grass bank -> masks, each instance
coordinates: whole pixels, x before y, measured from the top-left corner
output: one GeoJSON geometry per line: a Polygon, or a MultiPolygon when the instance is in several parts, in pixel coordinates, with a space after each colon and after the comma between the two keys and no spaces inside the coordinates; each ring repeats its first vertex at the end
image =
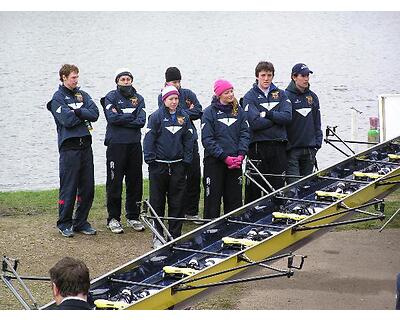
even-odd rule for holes
{"type": "MultiPolygon", "coordinates": [[[[58,189],[51,189],[53,190],[34,191],[0,192],[0,216],[40,215],[54,214],[58,212],[58,189]]],[[[373,229],[380,228],[392,215],[400,206],[400,190],[397,190],[385,199],[385,214],[386,216],[384,221],[377,220],[339,227],[338,230],[363,229],[373,229]]],[[[105,185],[97,185],[95,188],[95,196],[92,208],[90,212],[90,220],[104,219],[106,214],[106,195],[105,185]]],[[[143,199],[149,199],[149,188],[148,181],[146,178],[143,185],[143,199]]],[[[398,214],[394,220],[386,227],[390,228],[400,228],[400,214],[398,214]]],[[[203,192],[200,201],[200,212],[203,212],[203,192]]],[[[356,215],[352,217],[362,217],[362,215],[356,215]]]]}

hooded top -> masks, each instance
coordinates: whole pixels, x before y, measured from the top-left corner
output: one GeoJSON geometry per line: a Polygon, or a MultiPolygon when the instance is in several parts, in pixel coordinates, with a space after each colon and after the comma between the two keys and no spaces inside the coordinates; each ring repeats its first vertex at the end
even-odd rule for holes
{"type": "Polygon", "coordinates": [[[246,155],[248,151],[248,147],[250,142],[250,133],[248,124],[245,113],[241,107],[238,107],[237,114],[233,114],[232,107],[220,104],[219,99],[214,96],[212,100],[211,105],[204,110],[201,127],[202,129],[202,142],[204,149],[204,157],[209,156],[223,160],[228,156],[246,155]]]}
{"type": "Polygon", "coordinates": [[[182,160],[184,163],[189,164],[192,162],[193,142],[193,129],[191,129],[189,117],[185,112],[180,109],[176,110],[175,114],[170,114],[168,109],[164,106],[163,108],[159,108],[149,116],[146,132],[143,143],[144,159],[147,164],[151,163],[155,161],[178,161],[182,160]]]}
{"type": "Polygon", "coordinates": [[[272,82],[267,97],[258,86],[256,82],[251,89],[247,92],[243,98],[243,105],[246,112],[251,132],[251,142],[268,141],[287,141],[287,135],[285,126],[291,122],[292,118],[292,112],[291,103],[284,90],[278,89],[272,82]]]}
{"type": "Polygon", "coordinates": [[[78,87],[73,90],[70,90],[63,85],[60,85],[58,90],[54,94],[52,100],[47,103],[47,109],[52,113],[57,127],[59,150],[65,141],[71,138],[78,138],[88,136],[92,136],[86,124],[87,121],[96,122],[99,116],[99,111],[95,103],[89,95],[78,87]]]}
{"type": "Polygon", "coordinates": [[[294,148],[305,147],[320,148],[322,143],[323,135],[321,128],[321,118],[318,96],[308,88],[302,93],[296,86],[294,81],[292,80],[285,91],[292,103],[292,122],[287,127],[288,141],[289,139],[288,149],[294,148]]]}
{"type": "Polygon", "coordinates": [[[141,130],[144,126],[146,121],[145,102],[143,97],[134,90],[133,96],[129,98],[124,97],[118,89],[110,91],[101,101],[103,106],[103,110],[107,121],[107,125],[104,144],[107,146],[114,143],[126,144],[137,143],[141,141],[141,130]],[[118,113],[113,112],[114,108],[118,113]]]}

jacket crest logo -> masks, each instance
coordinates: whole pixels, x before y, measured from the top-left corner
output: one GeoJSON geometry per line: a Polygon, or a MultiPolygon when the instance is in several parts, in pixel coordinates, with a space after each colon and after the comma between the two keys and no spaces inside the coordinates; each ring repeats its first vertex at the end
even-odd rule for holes
{"type": "Polygon", "coordinates": [[[275,99],[279,99],[279,91],[272,91],[271,94],[272,98],[275,99]]]}
{"type": "Polygon", "coordinates": [[[83,102],[83,97],[81,93],[79,92],[75,94],[75,98],[76,98],[78,102],[83,102]]]}
{"type": "Polygon", "coordinates": [[[177,120],[180,125],[183,125],[184,123],[184,119],[186,119],[182,116],[177,116],[177,120]]]}
{"type": "Polygon", "coordinates": [[[138,106],[139,100],[135,95],[134,97],[130,98],[130,100],[133,106],[136,107],[138,106]]]}
{"type": "Polygon", "coordinates": [[[312,105],[313,101],[313,100],[312,96],[306,96],[307,101],[308,105],[312,105]]]}

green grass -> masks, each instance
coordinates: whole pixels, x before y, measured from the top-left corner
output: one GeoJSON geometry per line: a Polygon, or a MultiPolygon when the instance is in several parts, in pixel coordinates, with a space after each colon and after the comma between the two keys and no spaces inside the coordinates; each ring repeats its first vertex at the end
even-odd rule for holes
{"type": "MultiPolygon", "coordinates": [[[[373,229],[380,229],[387,220],[391,218],[391,217],[396,211],[396,210],[400,208],[400,190],[398,190],[388,196],[385,200],[385,208],[384,210],[385,218],[383,221],[379,220],[372,220],[355,224],[344,225],[336,228],[337,231],[347,230],[351,230],[358,229],[356,230],[373,229]]],[[[387,228],[400,228],[400,213],[398,213],[394,219],[385,227],[387,228]]],[[[350,217],[350,219],[363,218],[368,216],[364,214],[355,214],[350,217]]],[[[367,211],[373,213],[379,213],[374,210],[373,206],[369,207],[362,210],[367,211]]]]}
{"type": "MultiPolygon", "coordinates": [[[[34,215],[47,214],[53,214],[58,212],[58,189],[51,189],[53,190],[34,191],[0,192],[0,216],[34,215]]],[[[385,221],[376,220],[337,227],[336,230],[373,229],[380,228],[393,214],[400,206],[400,189],[385,198],[385,221]]],[[[92,208],[90,214],[93,219],[103,219],[106,211],[106,194],[105,185],[97,185],[95,188],[95,196],[92,208]]],[[[400,212],[390,223],[386,228],[400,228],[400,212]]],[[[143,185],[143,199],[148,199],[149,195],[148,181],[146,178],[143,185]]],[[[203,209],[203,193],[202,191],[200,202],[200,213],[203,209]]],[[[350,218],[364,217],[364,215],[358,214],[350,218]]],[[[190,230],[184,226],[184,233],[190,230]]],[[[368,209],[373,212],[373,208],[368,209]]]]}

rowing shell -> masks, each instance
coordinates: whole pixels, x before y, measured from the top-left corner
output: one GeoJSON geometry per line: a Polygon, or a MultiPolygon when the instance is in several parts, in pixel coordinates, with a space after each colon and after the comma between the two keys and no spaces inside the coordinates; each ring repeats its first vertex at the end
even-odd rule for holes
{"type": "MultiPolygon", "coordinates": [[[[222,283],[245,269],[253,263],[263,261],[294,246],[300,246],[318,233],[331,227],[349,215],[358,212],[364,212],[363,208],[374,204],[378,206],[382,204],[381,198],[392,191],[399,185],[400,167],[398,160],[400,153],[399,137],[378,145],[323,170],[303,178],[295,183],[274,192],[229,213],[167,243],[163,246],[127,263],[92,281],[89,296],[90,303],[98,308],[111,309],[167,309],[205,290],[215,284],[222,283]],[[126,293],[130,294],[129,299],[122,299],[126,293]]],[[[382,213],[371,213],[364,220],[383,218],[382,213]]],[[[42,308],[49,309],[55,306],[53,301],[42,308]]]]}

